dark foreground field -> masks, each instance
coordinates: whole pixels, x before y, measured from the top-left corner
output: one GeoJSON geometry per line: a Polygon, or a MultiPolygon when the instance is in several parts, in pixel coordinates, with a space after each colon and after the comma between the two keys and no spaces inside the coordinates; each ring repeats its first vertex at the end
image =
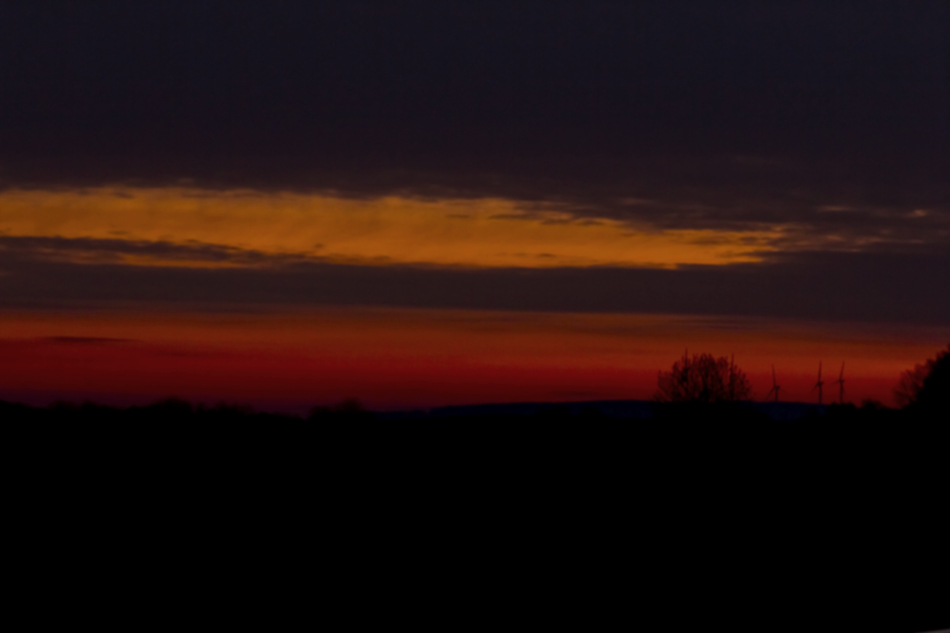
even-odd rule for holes
{"type": "Polygon", "coordinates": [[[773,421],[755,410],[711,407],[664,409],[651,420],[611,419],[591,410],[544,409],[532,415],[468,415],[382,421],[352,405],[314,411],[309,419],[263,414],[236,407],[199,408],[174,401],[122,411],[89,405],[36,409],[0,403],[0,441],[8,478],[7,517],[16,534],[9,543],[38,542],[27,576],[46,583],[52,568],[67,582],[84,583],[84,569],[108,569],[119,578],[161,570],[174,576],[177,591],[206,592],[208,581],[277,584],[308,605],[346,604],[357,622],[404,589],[413,594],[388,612],[395,621],[496,623],[511,608],[522,626],[550,618],[574,629],[607,629],[613,621],[640,630],[849,631],[918,632],[950,627],[948,529],[950,422],[905,411],[835,407],[795,421],[773,421]],[[436,605],[450,610],[448,619],[437,617],[436,605]]]}

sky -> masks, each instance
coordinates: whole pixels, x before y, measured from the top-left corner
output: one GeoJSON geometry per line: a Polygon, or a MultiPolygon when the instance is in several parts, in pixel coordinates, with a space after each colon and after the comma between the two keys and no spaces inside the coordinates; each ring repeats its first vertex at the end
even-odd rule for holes
{"type": "Polygon", "coordinates": [[[476,1],[207,1],[26,3],[0,0],[0,350],[0,397],[44,404],[54,398],[130,403],[175,395],[209,403],[222,399],[293,412],[355,396],[374,408],[411,408],[475,402],[650,398],[660,369],[668,369],[684,350],[736,356],[761,400],[771,387],[773,364],[789,400],[810,401],[819,363],[835,377],[845,362],[846,400],[890,399],[900,373],[945,347],[950,335],[950,4],[943,0],[782,2],[476,1]]]}

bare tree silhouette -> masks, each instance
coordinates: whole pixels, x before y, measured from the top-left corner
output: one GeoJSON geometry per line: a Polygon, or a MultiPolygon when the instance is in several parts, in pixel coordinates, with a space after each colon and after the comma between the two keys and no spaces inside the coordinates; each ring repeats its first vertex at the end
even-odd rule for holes
{"type": "Polygon", "coordinates": [[[682,359],[674,363],[671,372],[660,372],[658,378],[658,388],[654,398],[660,402],[692,402],[699,403],[732,402],[747,400],[751,393],[751,387],[745,373],[735,365],[734,361],[723,357],[717,358],[709,354],[693,355],[692,359],[685,351],[682,359]]]}

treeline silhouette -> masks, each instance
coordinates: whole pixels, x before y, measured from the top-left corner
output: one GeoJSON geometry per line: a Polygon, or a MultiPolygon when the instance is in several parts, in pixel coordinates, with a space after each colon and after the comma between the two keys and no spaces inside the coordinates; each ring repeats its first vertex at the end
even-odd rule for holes
{"type": "Polygon", "coordinates": [[[265,423],[298,423],[306,421],[367,421],[375,418],[374,414],[366,410],[355,400],[348,400],[334,406],[324,407],[315,407],[307,417],[287,414],[256,411],[252,406],[240,404],[220,403],[214,406],[197,405],[178,398],[168,398],[148,405],[119,408],[88,401],[79,404],[61,401],[47,407],[35,407],[23,404],[0,401],[0,419],[5,421],[90,422],[169,422],[180,423],[187,422],[228,423],[242,422],[265,423]]]}
{"type": "MultiPolygon", "coordinates": [[[[474,422],[579,422],[648,423],[651,419],[629,419],[605,413],[595,406],[588,408],[555,404],[544,405],[531,415],[508,413],[467,413],[434,415],[424,411],[393,414],[369,411],[351,400],[332,406],[315,407],[307,416],[259,411],[250,406],[238,404],[196,405],[181,399],[172,398],[142,406],[114,407],[92,402],[75,403],[58,402],[48,407],[37,407],[15,402],[0,401],[0,423],[27,422],[98,423],[254,423],[304,424],[321,423],[362,423],[395,424],[403,421],[474,422]]],[[[921,420],[948,420],[945,406],[933,406],[929,401],[913,403],[899,409],[884,406],[874,401],[866,401],[859,406],[850,403],[803,407],[805,413],[792,419],[801,422],[895,422],[921,420]]],[[[737,422],[776,422],[768,412],[748,402],[651,402],[652,420],[727,424],[737,422]]]]}

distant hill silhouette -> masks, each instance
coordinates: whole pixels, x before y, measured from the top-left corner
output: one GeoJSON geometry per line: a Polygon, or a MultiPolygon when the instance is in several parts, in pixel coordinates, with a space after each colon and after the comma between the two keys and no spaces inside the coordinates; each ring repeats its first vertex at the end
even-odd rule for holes
{"type": "Polygon", "coordinates": [[[194,405],[184,400],[171,398],[148,405],[119,408],[88,402],[79,404],[59,402],[45,408],[0,401],[0,420],[5,423],[26,421],[84,423],[131,422],[152,423],[273,423],[292,424],[334,422],[393,422],[415,420],[448,422],[481,419],[488,421],[510,420],[515,421],[550,420],[576,421],[591,420],[627,422],[678,419],[710,422],[823,420],[830,421],[846,419],[914,419],[931,413],[933,409],[920,406],[892,409],[870,402],[860,407],[849,404],[818,405],[794,402],[661,402],[638,400],[618,400],[557,403],[534,402],[483,404],[439,407],[429,410],[375,412],[367,410],[353,399],[331,406],[314,407],[306,418],[287,414],[260,412],[247,405],[221,404],[214,406],[194,405]]]}

